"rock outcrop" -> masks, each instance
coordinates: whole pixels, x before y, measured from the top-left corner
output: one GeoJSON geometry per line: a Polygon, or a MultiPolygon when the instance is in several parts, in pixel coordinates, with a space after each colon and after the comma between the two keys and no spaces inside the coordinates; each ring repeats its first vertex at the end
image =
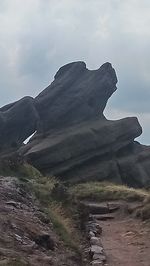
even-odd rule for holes
{"type": "Polygon", "coordinates": [[[11,149],[11,148],[20,147],[25,139],[32,134],[36,130],[37,126],[38,117],[38,113],[35,108],[34,103],[34,99],[31,97],[25,97],[20,100],[16,102],[3,107],[0,110],[0,150],[11,149]]]}
{"type": "Polygon", "coordinates": [[[54,129],[54,131],[58,128],[65,128],[71,125],[77,124],[86,121],[92,120],[97,117],[103,119],[103,111],[106,105],[108,99],[116,89],[117,78],[115,72],[110,63],[107,63],[101,66],[101,68],[95,71],[91,71],[87,69],[85,63],[81,62],[76,62],[67,65],[63,67],[56,73],[54,82],[35,98],[35,104],[39,114],[41,123],[38,130],[43,132],[54,129]]]}
{"type": "Polygon", "coordinates": [[[7,105],[0,109],[0,119],[1,123],[0,130],[0,140],[1,154],[5,150],[17,150],[21,154],[32,164],[44,173],[58,176],[67,181],[71,180],[74,182],[85,180],[103,180],[126,184],[137,187],[150,186],[150,148],[142,145],[133,140],[142,133],[141,127],[136,117],[125,118],[115,121],[109,121],[104,117],[103,112],[109,98],[116,89],[117,79],[116,74],[110,63],[106,63],[97,70],[88,70],[84,62],[75,62],[64,66],[56,73],[54,80],[47,88],[34,99],[30,97],[26,97],[14,103],[7,105]],[[36,131],[36,132],[27,145],[23,145],[23,141],[36,131]]]}

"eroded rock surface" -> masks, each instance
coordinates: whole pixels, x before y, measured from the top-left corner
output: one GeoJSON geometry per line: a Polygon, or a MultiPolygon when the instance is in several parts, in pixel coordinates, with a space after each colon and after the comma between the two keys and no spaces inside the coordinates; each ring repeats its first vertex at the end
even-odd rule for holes
{"type": "Polygon", "coordinates": [[[96,70],[88,70],[84,62],[76,62],[63,66],[56,74],[54,80],[49,86],[34,99],[30,97],[26,97],[14,103],[7,105],[0,109],[0,119],[1,123],[0,130],[0,142],[1,154],[7,150],[17,150],[21,154],[32,164],[44,173],[58,176],[67,181],[71,179],[74,182],[82,180],[104,180],[127,184],[138,187],[146,186],[150,186],[150,148],[142,145],[133,140],[142,133],[141,127],[136,117],[126,118],[114,121],[108,121],[103,114],[104,109],[109,98],[116,89],[117,79],[116,74],[110,63],[106,63],[96,70]],[[22,145],[23,141],[35,131],[37,131],[28,144],[22,145]]]}
{"type": "Polygon", "coordinates": [[[18,178],[0,176],[0,249],[0,265],[20,265],[24,266],[28,265],[37,266],[46,266],[50,265],[54,266],[63,265],[69,266],[71,265],[75,266],[80,265],[80,259],[74,252],[67,248],[56,233],[53,225],[51,221],[44,211],[41,205],[30,190],[28,185],[18,180],[18,178]],[[74,259],[76,255],[77,259],[74,259]]]}
{"type": "Polygon", "coordinates": [[[18,147],[22,145],[23,141],[35,131],[37,127],[38,117],[38,113],[34,105],[34,99],[31,97],[25,97],[20,100],[16,102],[3,107],[0,110],[0,150],[11,149],[18,147]]]}

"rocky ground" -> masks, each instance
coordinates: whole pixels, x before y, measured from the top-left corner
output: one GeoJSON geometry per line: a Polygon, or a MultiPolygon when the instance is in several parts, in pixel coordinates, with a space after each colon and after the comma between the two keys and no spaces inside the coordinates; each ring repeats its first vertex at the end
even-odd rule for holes
{"type": "Polygon", "coordinates": [[[56,266],[90,266],[88,265],[103,266],[149,266],[150,256],[150,227],[148,222],[144,222],[130,214],[131,209],[139,208],[140,202],[127,202],[123,200],[99,202],[85,201],[80,201],[81,215],[84,221],[85,237],[85,243],[81,244],[80,248],[83,252],[82,257],[74,250],[66,246],[55,231],[54,226],[50,218],[44,213],[43,208],[24,181],[14,177],[2,177],[1,175],[0,180],[0,265],[13,266],[23,266],[27,265],[40,266],[45,266],[49,265],[56,266]],[[86,215],[88,209],[88,217],[86,215]]]}
{"type": "Polygon", "coordinates": [[[0,265],[19,266],[29,265],[42,266],[51,265],[56,266],[60,265],[73,266],[82,265],[79,256],[74,252],[65,247],[63,243],[59,238],[53,229],[53,225],[44,213],[41,208],[38,202],[29,191],[23,183],[22,184],[18,183],[18,179],[10,177],[0,177],[0,265]]]}

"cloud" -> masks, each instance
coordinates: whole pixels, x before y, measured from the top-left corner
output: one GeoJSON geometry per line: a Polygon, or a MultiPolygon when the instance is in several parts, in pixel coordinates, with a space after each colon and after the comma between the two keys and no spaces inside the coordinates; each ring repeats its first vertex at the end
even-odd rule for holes
{"type": "Polygon", "coordinates": [[[110,61],[116,69],[118,80],[118,90],[112,97],[107,108],[110,114],[114,110],[121,114],[137,114],[145,128],[145,142],[148,142],[148,129],[146,125],[149,121],[150,107],[149,109],[150,89],[150,77],[149,73],[150,65],[150,55],[149,51],[150,41],[150,33],[149,29],[150,21],[150,2],[147,0],[128,0],[124,1],[120,0],[62,0],[58,1],[52,0],[27,0],[23,2],[19,0],[0,0],[0,21],[1,25],[0,30],[0,86],[1,94],[0,105],[13,101],[25,95],[35,96],[51,82],[55,73],[59,67],[71,61],[82,60],[86,62],[89,69],[93,69],[97,68],[106,61],[110,61]]]}

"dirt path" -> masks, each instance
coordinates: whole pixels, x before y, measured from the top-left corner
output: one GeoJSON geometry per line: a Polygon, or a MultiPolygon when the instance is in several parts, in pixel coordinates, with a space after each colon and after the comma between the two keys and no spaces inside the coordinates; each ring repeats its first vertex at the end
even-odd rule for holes
{"type": "Polygon", "coordinates": [[[107,265],[110,266],[150,266],[150,227],[147,226],[139,220],[131,218],[130,216],[121,215],[117,212],[116,214],[113,214],[115,218],[112,220],[103,221],[99,221],[103,231],[101,238],[104,249],[106,254],[107,260],[107,265]]]}

